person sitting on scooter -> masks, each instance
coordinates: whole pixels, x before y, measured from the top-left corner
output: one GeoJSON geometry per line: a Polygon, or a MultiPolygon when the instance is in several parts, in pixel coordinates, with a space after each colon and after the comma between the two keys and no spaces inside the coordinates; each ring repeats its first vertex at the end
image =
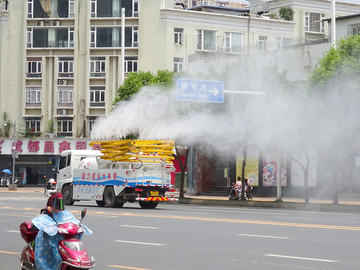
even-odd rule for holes
{"type": "Polygon", "coordinates": [[[235,190],[235,197],[238,198],[239,198],[239,194],[241,194],[242,184],[242,183],[240,175],[237,179],[237,181],[234,186],[235,190]]]}
{"type": "Polygon", "coordinates": [[[252,195],[251,191],[253,188],[250,183],[249,180],[250,179],[245,178],[245,196],[247,200],[248,200],[252,199],[252,195]]]}
{"type": "MultiPolygon", "coordinates": [[[[55,192],[51,195],[48,200],[45,208],[41,209],[41,215],[32,220],[32,224],[37,227],[39,231],[35,239],[35,264],[36,270],[54,270],[58,269],[58,266],[62,260],[59,253],[59,249],[58,245],[59,241],[63,240],[63,236],[58,233],[57,224],[67,222],[78,224],[81,223],[72,215],[71,211],[65,210],[62,193],[55,192]]],[[[84,225],[83,227],[88,230],[84,225]]]]}

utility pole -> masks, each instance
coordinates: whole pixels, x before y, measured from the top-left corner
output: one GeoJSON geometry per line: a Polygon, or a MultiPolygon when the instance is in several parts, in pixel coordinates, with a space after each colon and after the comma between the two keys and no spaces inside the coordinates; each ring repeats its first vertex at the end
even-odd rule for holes
{"type": "Polygon", "coordinates": [[[14,139],[12,149],[12,180],[10,185],[9,186],[9,190],[17,190],[17,186],[15,184],[15,161],[18,155],[18,152],[16,150],[16,122],[14,122],[13,125],[14,130],[13,133],[13,137],[14,139]]]}
{"type": "Polygon", "coordinates": [[[121,84],[125,83],[124,82],[125,70],[125,8],[122,8],[121,11],[121,48],[121,65],[120,65],[122,70],[121,71],[121,84]]]}
{"type": "Polygon", "coordinates": [[[331,19],[331,42],[334,48],[336,49],[336,21],[335,4],[335,0],[331,0],[331,10],[332,14],[331,19]]]}

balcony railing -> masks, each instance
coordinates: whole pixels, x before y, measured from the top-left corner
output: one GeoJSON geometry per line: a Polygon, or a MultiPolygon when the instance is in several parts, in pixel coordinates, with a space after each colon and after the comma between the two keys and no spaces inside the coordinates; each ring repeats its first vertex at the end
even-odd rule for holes
{"type": "Polygon", "coordinates": [[[42,73],[27,73],[26,76],[28,78],[41,78],[42,77],[42,73]]]}
{"type": "Polygon", "coordinates": [[[26,102],[26,104],[25,104],[27,108],[39,108],[41,107],[41,103],[39,102],[26,102]]]}
{"type": "Polygon", "coordinates": [[[105,107],[105,102],[90,102],[90,107],[105,107]]]}
{"type": "Polygon", "coordinates": [[[66,72],[60,73],[59,71],[58,76],[58,77],[63,78],[73,78],[74,77],[74,73],[64,73],[66,72]]]}
{"type": "Polygon", "coordinates": [[[59,107],[57,108],[73,108],[73,102],[58,102],[57,106],[59,107]]]}

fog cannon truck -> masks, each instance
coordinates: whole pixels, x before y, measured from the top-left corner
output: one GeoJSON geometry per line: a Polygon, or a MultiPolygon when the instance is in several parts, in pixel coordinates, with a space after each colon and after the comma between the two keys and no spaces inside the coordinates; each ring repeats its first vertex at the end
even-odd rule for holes
{"type": "Polygon", "coordinates": [[[56,190],[63,194],[65,204],[71,205],[76,201],[96,201],[98,206],[115,207],[122,207],[125,202],[134,202],[138,201],[141,208],[148,209],[155,209],[160,202],[176,201],[179,199],[174,196],[175,192],[171,185],[171,173],[175,171],[173,163],[174,147],[174,141],[136,140],[114,140],[112,141],[99,141],[91,142],[89,146],[96,146],[101,150],[66,150],[61,153],[57,171],[57,183],[56,190]]]}

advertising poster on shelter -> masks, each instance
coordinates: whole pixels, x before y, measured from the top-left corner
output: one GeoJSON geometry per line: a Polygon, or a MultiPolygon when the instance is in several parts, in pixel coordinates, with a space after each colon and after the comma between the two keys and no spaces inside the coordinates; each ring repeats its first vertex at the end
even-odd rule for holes
{"type": "MultiPolygon", "coordinates": [[[[262,167],[263,173],[263,186],[277,186],[278,169],[277,158],[277,154],[275,153],[266,152],[263,156],[263,169],[262,167]]],[[[286,169],[283,169],[285,165],[284,163],[283,163],[281,171],[281,186],[286,186],[287,184],[287,173],[286,169]]]]}
{"type": "MultiPolygon", "coordinates": [[[[245,178],[248,178],[252,186],[258,186],[259,184],[259,156],[258,151],[254,151],[248,150],[247,153],[246,165],[245,170],[245,178]]],[[[242,170],[242,166],[244,157],[244,153],[243,151],[239,151],[237,152],[236,165],[236,174],[237,176],[241,176],[242,170]]]]}

